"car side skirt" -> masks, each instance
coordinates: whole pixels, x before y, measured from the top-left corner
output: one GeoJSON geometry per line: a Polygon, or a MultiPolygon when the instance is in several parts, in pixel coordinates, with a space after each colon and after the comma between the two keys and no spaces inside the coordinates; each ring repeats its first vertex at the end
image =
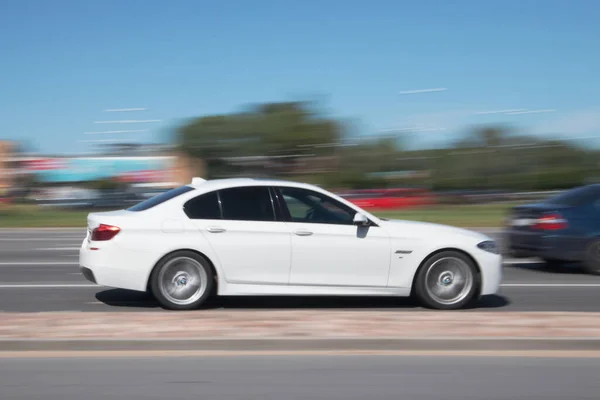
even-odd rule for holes
{"type": "Polygon", "coordinates": [[[219,282],[218,293],[219,296],[237,296],[252,295],[259,296],[263,295],[300,296],[307,296],[311,295],[318,296],[393,296],[406,297],[410,296],[410,288],[390,287],[357,287],[335,286],[317,286],[313,285],[309,286],[297,285],[275,285],[232,283],[219,282]]]}

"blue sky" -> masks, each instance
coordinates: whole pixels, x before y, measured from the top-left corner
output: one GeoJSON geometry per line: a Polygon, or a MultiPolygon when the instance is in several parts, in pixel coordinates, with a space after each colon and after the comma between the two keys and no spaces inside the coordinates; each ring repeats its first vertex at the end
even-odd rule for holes
{"type": "Polygon", "coordinates": [[[113,136],[83,134],[92,131],[149,129],[119,137],[159,140],[185,118],[216,113],[234,112],[249,103],[297,99],[309,96],[326,96],[328,109],[335,116],[356,121],[358,131],[366,135],[380,130],[416,126],[443,130],[412,133],[420,145],[446,144],[474,124],[504,122],[526,133],[575,137],[600,135],[600,54],[598,50],[600,3],[594,0],[444,1],[358,1],[346,0],[294,1],[122,0],[0,0],[0,138],[26,140],[42,152],[79,152],[90,148],[79,141],[113,136]],[[542,113],[481,115],[476,112],[507,109],[556,110],[542,113]],[[94,120],[161,119],[162,123],[136,124],[94,124],[94,120]],[[104,113],[104,109],[144,107],[146,112],[104,113]],[[403,95],[399,91],[443,87],[445,91],[403,95]]]}

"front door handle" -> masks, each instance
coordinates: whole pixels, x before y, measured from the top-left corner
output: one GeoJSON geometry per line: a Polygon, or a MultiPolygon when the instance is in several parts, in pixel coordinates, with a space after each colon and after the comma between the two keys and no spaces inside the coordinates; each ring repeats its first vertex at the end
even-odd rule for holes
{"type": "Polygon", "coordinates": [[[313,234],[313,232],[306,230],[298,230],[294,232],[294,233],[299,236],[309,236],[313,234]]]}
{"type": "Polygon", "coordinates": [[[212,233],[221,233],[226,231],[226,229],[219,227],[211,227],[207,228],[207,230],[212,233]]]}

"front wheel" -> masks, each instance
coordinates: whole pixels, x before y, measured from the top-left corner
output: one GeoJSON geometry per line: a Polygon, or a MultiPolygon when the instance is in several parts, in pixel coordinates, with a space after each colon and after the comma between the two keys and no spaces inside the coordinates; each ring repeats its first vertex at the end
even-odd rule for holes
{"type": "Polygon", "coordinates": [[[418,272],[415,283],[415,294],[420,303],[429,308],[444,310],[460,309],[470,304],[476,298],[479,282],[479,278],[476,267],[469,257],[457,251],[443,251],[429,258],[418,272]]]}
{"type": "Polygon", "coordinates": [[[198,308],[211,294],[214,281],[212,270],[207,260],[203,257],[193,252],[187,251],[178,251],[163,258],[156,266],[151,275],[151,290],[157,301],[165,308],[173,310],[189,310],[198,308]]]}

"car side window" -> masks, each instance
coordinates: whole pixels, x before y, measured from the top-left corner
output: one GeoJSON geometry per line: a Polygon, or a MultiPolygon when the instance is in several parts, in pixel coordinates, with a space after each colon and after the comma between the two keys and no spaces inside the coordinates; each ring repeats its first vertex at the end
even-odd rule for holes
{"type": "Polygon", "coordinates": [[[183,186],[161,193],[143,201],[127,209],[129,211],[138,212],[147,210],[165,202],[183,194],[194,190],[194,188],[189,186],[183,186]]]}
{"type": "Polygon", "coordinates": [[[219,195],[223,212],[223,218],[227,220],[254,221],[276,221],[273,203],[269,189],[265,186],[257,186],[255,187],[240,187],[224,189],[219,191],[219,195]]]}
{"type": "Polygon", "coordinates": [[[210,192],[196,197],[186,202],[184,206],[184,213],[191,219],[221,219],[221,212],[217,192],[210,192]]]}
{"type": "Polygon", "coordinates": [[[327,196],[320,193],[305,189],[285,187],[280,187],[279,189],[291,217],[292,222],[331,224],[353,225],[354,216],[356,213],[353,209],[327,196]]]}

